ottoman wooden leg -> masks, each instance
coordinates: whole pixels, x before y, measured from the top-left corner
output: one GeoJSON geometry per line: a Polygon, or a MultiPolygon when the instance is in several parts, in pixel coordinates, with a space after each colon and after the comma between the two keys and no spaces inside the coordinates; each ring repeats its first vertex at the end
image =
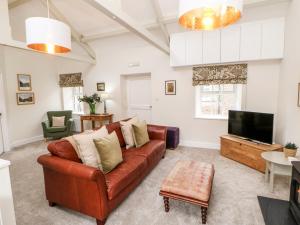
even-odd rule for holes
{"type": "Polygon", "coordinates": [[[165,212],[169,212],[169,198],[167,197],[163,197],[165,209],[165,212]]]}
{"type": "Polygon", "coordinates": [[[201,207],[201,212],[202,220],[202,224],[206,224],[207,218],[207,208],[205,207],[201,207]]]}

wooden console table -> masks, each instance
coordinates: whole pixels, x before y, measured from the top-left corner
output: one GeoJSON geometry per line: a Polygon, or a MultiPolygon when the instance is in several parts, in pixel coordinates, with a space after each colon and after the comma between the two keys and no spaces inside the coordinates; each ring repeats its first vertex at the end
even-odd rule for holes
{"type": "Polygon", "coordinates": [[[92,128],[95,129],[95,122],[97,121],[101,122],[100,123],[102,127],[104,121],[109,121],[107,122],[112,123],[113,121],[113,114],[96,114],[94,115],[91,114],[87,115],[82,115],[80,116],[81,126],[81,132],[85,131],[84,130],[84,122],[85,120],[90,121],[92,121],[92,128]]]}
{"type": "Polygon", "coordinates": [[[246,165],[252,168],[264,173],[266,168],[266,162],[261,156],[262,152],[275,151],[283,151],[283,146],[277,144],[269,145],[263,144],[259,144],[232,136],[228,135],[221,136],[221,155],[246,165]]]}

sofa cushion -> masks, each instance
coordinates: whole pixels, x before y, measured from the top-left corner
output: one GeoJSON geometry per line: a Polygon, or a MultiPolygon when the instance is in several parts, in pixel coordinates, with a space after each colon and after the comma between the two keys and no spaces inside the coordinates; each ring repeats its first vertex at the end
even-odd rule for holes
{"type": "Polygon", "coordinates": [[[132,124],[133,136],[134,142],[136,147],[140,147],[144,145],[150,141],[147,129],[147,125],[146,121],[143,121],[139,122],[132,124]]]}
{"type": "Polygon", "coordinates": [[[133,136],[133,132],[132,125],[135,123],[139,122],[139,119],[137,117],[133,117],[133,118],[127,121],[120,121],[121,129],[126,145],[127,150],[128,149],[135,146],[135,144],[133,136]]]}
{"type": "Polygon", "coordinates": [[[122,152],[116,132],[115,131],[102,138],[98,139],[94,139],[94,143],[100,156],[103,170],[104,173],[108,173],[112,171],[115,167],[123,161],[122,152]]]}
{"type": "Polygon", "coordinates": [[[120,144],[121,148],[122,147],[126,146],[126,144],[122,134],[121,127],[120,123],[119,122],[116,122],[108,124],[107,123],[106,127],[108,131],[108,133],[113,133],[111,132],[115,131],[118,137],[120,144]]]}
{"type": "Polygon", "coordinates": [[[120,164],[113,170],[109,173],[105,175],[108,191],[107,189],[109,201],[110,200],[112,199],[116,196],[125,188],[132,182],[136,180],[143,172],[147,167],[147,162],[145,158],[134,154],[126,153],[126,151],[123,151],[123,162],[120,164]]]}
{"type": "Polygon", "coordinates": [[[64,132],[66,130],[66,126],[61,126],[63,127],[51,127],[47,128],[47,131],[50,133],[64,132]]]}
{"type": "Polygon", "coordinates": [[[165,142],[161,140],[149,140],[151,141],[141,147],[137,148],[132,148],[127,150],[128,152],[132,152],[132,154],[145,157],[148,160],[146,161],[150,164],[148,166],[150,167],[155,164],[161,159],[164,154],[165,148],[165,142]]]}
{"type": "Polygon", "coordinates": [[[61,140],[50,143],[48,146],[48,149],[51,154],[59,157],[65,159],[70,160],[76,162],[80,162],[81,164],[81,161],[78,156],[72,145],[71,145],[69,141],[65,140],[61,140]]]}

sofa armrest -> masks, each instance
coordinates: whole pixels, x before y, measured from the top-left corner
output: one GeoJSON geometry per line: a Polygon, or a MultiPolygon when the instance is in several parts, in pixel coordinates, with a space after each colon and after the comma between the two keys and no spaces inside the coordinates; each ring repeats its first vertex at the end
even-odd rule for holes
{"type": "Polygon", "coordinates": [[[99,169],[87,166],[83,164],[60,158],[60,157],[48,155],[43,155],[38,158],[38,162],[45,167],[56,172],[58,172],[63,174],[81,179],[89,180],[94,181],[99,181],[103,184],[103,188],[107,189],[106,188],[105,178],[103,173],[99,169]]]}
{"type": "Polygon", "coordinates": [[[153,140],[161,140],[166,141],[167,133],[167,127],[163,126],[153,125],[147,125],[148,129],[149,138],[153,140]]]}
{"type": "Polygon", "coordinates": [[[104,175],[99,169],[87,166],[83,164],[64,159],[49,154],[47,155],[43,155],[38,158],[38,162],[43,166],[46,197],[49,202],[58,204],[98,219],[99,220],[104,220],[108,217],[109,209],[107,191],[107,187],[104,175]]]}

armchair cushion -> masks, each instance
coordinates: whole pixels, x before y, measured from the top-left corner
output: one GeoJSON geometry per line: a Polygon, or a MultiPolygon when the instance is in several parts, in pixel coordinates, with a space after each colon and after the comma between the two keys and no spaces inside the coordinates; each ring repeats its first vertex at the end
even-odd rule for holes
{"type": "Polygon", "coordinates": [[[66,131],[66,126],[62,126],[64,127],[48,127],[47,130],[49,133],[53,133],[62,132],[66,131]]]}
{"type": "Polygon", "coordinates": [[[53,125],[53,117],[60,117],[65,116],[64,124],[66,127],[67,121],[69,121],[72,117],[72,111],[70,110],[67,110],[63,111],[51,111],[47,112],[47,114],[49,122],[49,126],[52,127],[53,125]]]}

